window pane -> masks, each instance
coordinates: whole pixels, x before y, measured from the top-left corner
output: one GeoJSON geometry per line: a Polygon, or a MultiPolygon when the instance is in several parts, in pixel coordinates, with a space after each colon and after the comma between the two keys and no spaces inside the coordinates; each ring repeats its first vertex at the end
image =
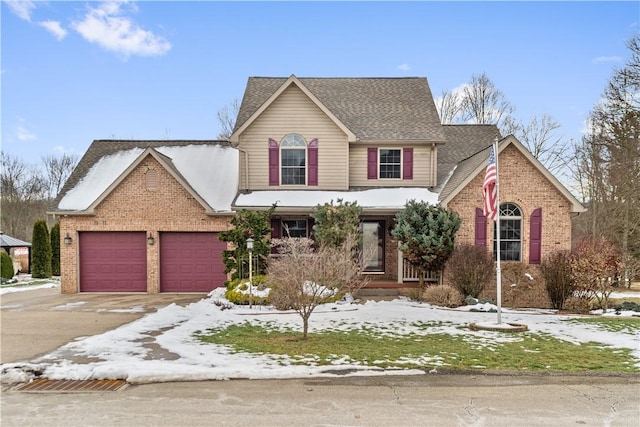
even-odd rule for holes
{"type": "Polygon", "coordinates": [[[306,151],[303,149],[282,149],[281,154],[282,166],[281,170],[282,180],[282,185],[304,185],[306,181],[306,151]]]}
{"type": "Polygon", "coordinates": [[[399,179],[401,174],[401,149],[380,149],[379,170],[379,177],[384,179],[385,178],[399,179]]]}
{"type": "Polygon", "coordinates": [[[291,238],[307,237],[307,220],[282,220],[282,237],[293,237],[291,238]]]}
{"type": "Polygon", "coordinates": [[[368,221],[361,224],[362,237],[361,248],[364,265],[364,271],[369,272],[379,272],[384,271],[384,221],[368,221]]]}

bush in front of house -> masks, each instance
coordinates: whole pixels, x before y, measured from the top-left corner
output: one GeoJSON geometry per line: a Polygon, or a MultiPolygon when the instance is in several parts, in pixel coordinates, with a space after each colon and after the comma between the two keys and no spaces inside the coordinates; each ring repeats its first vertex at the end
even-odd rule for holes
{"type": "MultiPolygon", "coordinates": [[[[227,283],[227,290],[224,297],[231,303],[241,305],[249,305],[249,283],[248,279],[241,279],[237,278],[227,283]]],[[[251,303],[255,305],[265,305],[269,304],[269,296],[259,296],[255,293],[261,293],[265,288],[265,283],[268,277],[264,275],[258,275],[253,277],[252,278],[252,294],[251,303]]]]}
{"type": "Polygon", "coordinates": [[[495,274],[495,268],[493,259],[490,253],[483,247],[466,244],[455,246],[454,250],[447,262],[445,271],[447,276],[447,281],[450,285],[455,287],[463,296],[470,296],[474,298],[478,298],[480,294],[491,281],[495,274]]]}
{"type": "Polygon", "coordinates": [[[572,272],[571,265],[571,253],[568,251],[555,251],[548,255],[541,264],[541,272],[545,283],[545,287],[549,296],[553,308],[560,310],[564,307],[565,301],[571,296],[575,289],[575,283],[572,272]]]}
{"type": "Polygon", "coordinates": [[[12,279],[15,274],[11,257],[4,250],[0,250],[0,278],[7,280],[12,279]]]}
{"type": "Polygon", "coordinates": [[[48,228],[46,221],[40,220],[35,222],[33,229],[32,242],[32,257],[31,272],[33,278],[47,278],[51,277],[52,273],[51,269],[52,257],[51,245],[48,228]]]}
{"type": "Polygon", "coordinates": [[[452,308],[461,306],[464,302],[464,297],[458,289],[448,285],[436,285],[427,287],[422,293],[422,300],[432,305],[452,308]]]}
{"type": "Polygon", "coordinates": [[[51,271],[53,276],[60,276],[60,226],[58,222],[52,227],[50,236],[52,257],[51,260],[51,271]]]}
{"type": "Polygon", "coordinates": [[[592,306],[589,298],[588,298],[583,295],[577,296],[572,296],[567,299],[564,304],[564,308],[567,312],[579,314],[589,314],[592,308],[592,306]]]}

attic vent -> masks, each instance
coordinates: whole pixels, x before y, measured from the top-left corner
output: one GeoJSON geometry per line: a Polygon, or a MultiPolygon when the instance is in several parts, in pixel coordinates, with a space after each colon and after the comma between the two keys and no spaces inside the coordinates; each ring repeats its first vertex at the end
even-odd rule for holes
{"type": "Polygon", "coordinates": [[[158,186],[158,174],[157,170],[153,169],[149,169],[146,173],[146,186],[147,190],[156,190],[158,186]]]}

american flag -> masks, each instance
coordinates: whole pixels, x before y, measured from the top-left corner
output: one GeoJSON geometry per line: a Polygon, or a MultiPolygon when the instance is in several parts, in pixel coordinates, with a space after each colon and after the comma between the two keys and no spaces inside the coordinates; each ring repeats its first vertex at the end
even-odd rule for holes
{"type": "Polygon", "coordinates": [[[482,190],[483,188],[484,200],[484,215],[494,221],[496,221],[497,209],[497,194],[496,181],[497,175],[495,153],[492,145],[489,157],[484,180],[482,190]]]}

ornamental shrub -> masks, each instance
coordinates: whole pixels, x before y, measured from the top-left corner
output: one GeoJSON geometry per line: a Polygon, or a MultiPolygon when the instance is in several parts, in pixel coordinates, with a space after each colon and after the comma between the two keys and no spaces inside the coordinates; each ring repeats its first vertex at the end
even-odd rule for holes
{"type": "Polygon", "coordinates": [[[480,294],[491,281],[495,274],[495,268],[493,259],[491,254],[483,247],[467,244],[463,244],[455,247],[453,252],[446,265],[447,282],[454,287],[464,296],[470,296],[474,298],[478,298],[480,294]]]}
{"type": "Polygon", "coordinates": [[[430,286],[425,289],[422,294],[422,300],[432,305],[453,308],[463,305],[464,298],[458,289],[448,285],[437,285],[435,286],[430,286]]]}
{"type": "MultiPolygon", "coordinates": [[[[225,297],[230,303],[241,305],[249,305],[249,283],[248,279],[235,279],[227,283],[227,290],[225,293],[225,297]]],[[[256,291],[264,291],[267,278],[265,275],[258,275],[253,277],[252,293],[253,295],[251,302],[254,305],[267,305],[269,302],[269,296],[260,296],[256,295],[256,291]]]]}
{"type": "Polygon", "coordinates": [[[51,270],[52,256],[51,245],[48,228],[45,220],[39,220],[35,222],[33,229],[32,244],[32,257],[31,272],[33,278],[47,278],[51,277],[51,270]]]}
{"type": "Polygon", "coordinates": [[[52,257],[51,260],[51,271],[53,276],[60,276],[60,226],[58,222],[52,227],[50,236],[52,257]]]}
{"type": "Polygon", "coordinates": [[[4,250],[0,250],[0,271],[1,269],[0,276],[1,278],[7,280],[11,279],[15,274],[11,257],[4,250]]]}
{"type": "Polygon", "coordinates": [[[575,288],[575,280],[574,282],[571,266],[571,254],[567,251],[556,251],[549,254],[543,261],[540,266],[546,289],[550,299],[553,308],[559,310],[563,308],[566,300],[572,295],[575,288]]]}

